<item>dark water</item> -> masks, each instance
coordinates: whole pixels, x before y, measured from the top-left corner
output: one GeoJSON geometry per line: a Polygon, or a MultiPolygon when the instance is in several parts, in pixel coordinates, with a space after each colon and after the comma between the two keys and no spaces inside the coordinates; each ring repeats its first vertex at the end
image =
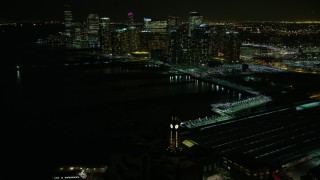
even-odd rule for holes
{"type": "MultiPolygon", "coordinates": [[[[145,68],[144,65],[138,65],[134,70],[129,67],[114,67],[92,68],[82,67],[70,69],[64,69],[54,70],[50,69],[32,70],[17,70],[16,75],[16,85],[13,89],[11,96],[16,100],[13,106],[18,107],[16,110],[28,114],[54,113],[58,114],[63,111],[64,115],[70,114],[70,116],[79,118],[86,121],[84,117],[77,117],[79,113],[91,114],[93,112],[92,116],[98,115],[107,122],[111,119],[115,118],[120,119],[116,122],[110,121],[111,125],[128,121],[137,122],[150,118],[155,120],[147,120],[152,122],[165,121],[165,117],[162,121],[159,118],[162,114],[163,109],[167,109],[167,115],[170,114],[170,109],[177,108],[181,115],[181,120],[188,120],[206,116],[211,114],[210,109],[210,104],[214,103],[231,101],[245,98],[245,94],[239,95],[239,93],[230,89],[193,78],[187,75],[171,75],[163,71],[145,68]],[[120,118],[123,114],[127,114],[132,111],[136,112],[130,117],[120,118]],[[159,112],[150,112],[152,108],[158,109],[159,112]]],[[[100,118],[90,118],[90,121],[99,121],[100,118]]],[[[66,118],[58,116],[56,121],[66,118]]]]}
{"type": "Polygon", "coordinates": [[[41,142],[52,147],[59,154],[68,152],[70,157],[75,158],[71,154],[80,147],[85,153],[94,149],[89,147],[98,147],[93,151],[116,149],[123,146],[116,146],[120,142],[134,142],[139,138],[143,143],[157,140],[166,141],[167,127],[171,111],[176,108],[182,120],[189,120],[212,115],[210,104],[214,103],[231,101],[246,98],[245,93],[240,96],[238,92],[210,83],[195,79],[187,75],[169,75],[166,70],[158,70],[154,68],[147,68],[144,64],[124,67],[120,66],[112,67],[91,67],[82,66],[70,68],[54,69],[46,68],[40,69],[35,68],[16,70],[15,81],[11,87],[10,95],[6,99],[12,116],[18,123],[19,131],[27,132],[27,137],[38,146],[44,136],[47,141],[41,142]]]}

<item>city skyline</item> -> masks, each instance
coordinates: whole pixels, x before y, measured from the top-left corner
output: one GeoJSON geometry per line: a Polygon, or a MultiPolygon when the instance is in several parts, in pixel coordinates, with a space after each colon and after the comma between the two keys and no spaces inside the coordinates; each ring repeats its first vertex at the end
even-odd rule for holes
{"type": "Polygon", "coordinates": [[[12,172],[6,173],[12,177],[32,175],[31,179],[74,180],[114,180],[118,179],[161,180],[303,180],[320,179],[320,61],[320,10],[315,0],[298,1],[294,0],[266,1],[240,0],[202,0],[189,2],[164,0],[144,1],[60,0],[45,2],[13,0],[0,9],[0,29],[2,56],[4,118],[4,149],[9,158],[6,164],[12,172]]]}
{"type": "Polygon", "coordinates": [[[127,14],[129,11],[134,13],[135,21],[142,22],[143,18],[146,17],[158,19],[165,19],[171,15],[180,17],[184,20],[186,20],[190,11],[196,11],[205,17],[205,20],[219,20],[242,21],[248,20],[251,21],[259,20],[264,21],[276,21],[295,20],[299,21],[308,20],[319,20],[320,12],[316,7],[316,0],[307,0],[302,2],[297,0],[291,1],[285,0],[280,2],[273,0],[266,2],[248,0],[240,2],[235,0],[221,1],[211,1],[203,0],[195,2],[188,2],[174,1],[162,0],[164,1],[144,1],[134,2],[125,0],[120,2],[114,0],[106,2],[101,0],[86,1],[82,0],[78,1],[64,1],[60,0],[52,2],[42,2],[40,3],[33,0],[27,1],[14,0],[9,2],[7,6],[2,6],[0,17],[1,19],[18,20],[39,19],[37,20],[63,19],[63,14],[62,12],[65,4],[69,4],[76,20],[84,19],[89,13],[96,13],[100,16],[106,16],[112,19],[122,21],[127,19],[127,14]]]}
{"type": "MultiPolygon", "coordinates": [[[[245,58],[241,61],[249,63],[247,67],[237,64],[203,68],[194,68],[190,76],[188,69],[175,66],[165,66],[152,60],[129,61],[88,56],[91,50],[62,51],[59,49],[42,54],[36,49],[34,55],[26,53],[20,55],[21,60],[16,69],[17,90],[6,85],[7,90],[13,91],[7,99],[9,111],[22,123],[21,132],[27,132],[23,139],[31,140],[34,150],[43,147],[43,143],[47,143],[56,154],[45,158],[55,170],[52,174],[52,179],[81,179],[76,170],[86,167],[87,171],[96,167],[107,167],[107,170],[98,168],[94,176],[111,176],[130,177],[140,179],[173,179],[178,175],[185,177],[189,176],[196,180],[201,178],[209,180],[208,176],[214,176],[219,166],[224,167],[226,172],[235,173],[227,170],[243,167],[247,170],[232,175],[236,177],[245,176],[242,180],[254,179],[256,172],[260,179],[268,180],[268,174],[278,175],[273,166],[267,166],[266,158],[278,164],[276,160],[289,154],[290,162],[295,162],[297,155],[312,158],[318,154],[319,138],[316,129],[318,125],[320,102],[297,105],[301,99],[307,99],[304,94],[319,92],[318,75],[310,73],[291,73],[281,69],[288,61],[276,60],[277,67],[265,66],[262,57],[259,65],[245,58]],[[167,163],[175,155],[185,157],[187,162],[195,162],[191,167],[181,168],[180,172],[173,171],[177,165],[167,163]],[[177,106],[182,125],[176,124],[176,119],[169,125],[169,112],[177,106]],[[223,157],[222,153],[227,151],[249,159],[250,165],[231,156],[223,157]],[[123,168],[117,164],[123,164],[130,171],[134,170],[138,174],[121,173],[123,168]],[[90,162],[97,163],[97,166],[87,168],[90,162]],[[264,96],[256,96],[260,94],[273,95],[271,99],[264,96]],[[247,84],[256,89],[254,92],[247,88],[247,84]],[[286,105],[285,108],[274,110],[280,105],[286,105]],[[39,134],[51,141],[43,141],[39,134]],[[211,155],[219,155],[219,159],[211,158],[211,155]],[[263,167],[258,172],[253,167],[263,167]],[[256,111],[267,108],[257,115],[256,111]],[[200,157],[193,161],[192,156],[200,157]],[[17,100],[11,100],[15,95],[17,100]],[[143,157],[153,157],[149,160],[143,157]],[[113,172],[111,167],[117,167],[113,172]],[[70,162],[76,164],[68,166],[70,162]],[[18,89],[21,94],[15,93],[18,89]],[[232,118],[237,114],[237,119],[232,118]],[[121,152],[118,156],[115,152],[121,152]],[[84,163],[78,165],[79,161],[84,163]]],[[[269,47],[246,45],[242,55],[246,57],[258,53],[262,55],[273,51],[279,55],[292,53],[291,49],[269,47]]],[[[198,33],[192,41],[193,47],[197,47],[203,36],[198,33]]],[[[88,30],[94,29],[94,24],[95,15],[90,15],[88,30]]],[[[311,67],[318,68],[319,60],[306,60],[311,67]]],[[[227,37],[226,48],[231,47],[232,38],[227,37]]],[[[114,32],[121,37],[125,37],[124,31],[114,32]]],[[[291,59],[293,65],[303,61],[291,59]]],[[[192,54],[199,54],[200,48],[196,48],[192,54]]],[[[92,38],[94,43],[94,33],[89,33],[92,38]]],[[[113,41],[121,46],[121,41],[113,41]]],[[[302,169],[305,174],[310,169],[302,169]]],[[[295,51],[296,56],[302,52],[295,51]]],[[[279,167],[287,165],[283,162],[279,167]]]]}

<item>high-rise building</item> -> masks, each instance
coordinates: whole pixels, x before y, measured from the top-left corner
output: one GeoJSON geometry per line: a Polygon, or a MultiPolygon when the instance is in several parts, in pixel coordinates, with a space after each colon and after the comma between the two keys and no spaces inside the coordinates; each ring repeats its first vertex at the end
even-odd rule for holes
{"type": "Polygon", "coordinates": [[[177,31],[178,30],[170,30],[169,37],[170,35],[169,40],[169,54],[168,59],[171,64],[173,64],[178,65],[179,63],[178,53],[179,47],[179,35],[177,31]]]}
{"type": "Polygon", "coordinates": [[[177,62],[178,64],[183,66],[187,66],[191,65],[192,60],[191,57],[192,47],[191,38],[188,34],[188,24],[182,24],[177,30],[178,41],[178,45],[177,54],[178,58],[177,62]]]}
{"type": "Polygon", "coordinates": [[[211,31],[210,26],[205,24],[201,24],[195,28],[192,32],[191,36],[189,36],[189,24],[183,24],[176,29],[178,30],[172,30],[170,34],[169,47],[169,54],[168,59],[171,63],[187,67],[195,67],[203,65],[207,63],[211,58],[211,31]]]}
{"type": "Polygon", "coordinates": [[[128,25],[132,26],[133,24],[134,26],[134,16],[133,12],[128,12],[128,25]]]}
{"type": "Polygon", "coordinates": [[[74,31],[73,45],[77,47],[83,48],[88,46],[86,29],[85,28],[83,24],[79,22],[75,22],[73,23],[74,31]]]}
{"type": "Polygon", "coordinates": [[[228,63],[232,63],[237,62],[240,60],[240,47],[241,43],[239,38],[238,36],[238,32],[231,31],[227,31],[224,36],[223,48],[223,52],[224,56],[228,63]]]}
{"type": "Polygon", "coordinates": [[[199,25],[203,23],[203,16],[202,16],[197,12],[190,12],[189,19],[189,30],[188,35],[191,36],[193,30],[197,28],[199,25]]]}
{"type": "Polygon", "coordinates": [[[213,26],[214,27],[210,27],[210,43],[209,47],[210,57],[213,58],[218,56],[219,46],[219,41],[220,43],[218,31],[217,27],[213,26]]]}
{"type": "Polygon", "coordinates": [[[172,32],[170,31],[176,29],[177,29],[179,25],[179,18],[175,16],[169,16],[167,20],[168,33],[172,32]]]}
{"type": "Polygon", "coordinates": [[[148,18],[144,18],[144,29],[149,30],[155,33],[161,33],[165,34],[167,31],[167,21],[157,20],[152,20],[148,18]]]}
{"type": "Polygon", "coordinates": [[[128,33],[129,37],[128,36],[129,44],[129,51],[130,53],[138,50],[139,48],[139,29],[134,26],[130,26],[128,29],[128,33]]]}
{"type": "Polygon", "coordinates": [[[151,58],[163,61],[167,60],[167,58],[168,42],[167,38],[168,38],[166,34],[158,33],[153,33],[149,41],[149,47],[151,54],[151,58]]]}
{"type": "Polygon", "coordinates": [[[143,23],[143,28],[146,30],[148,26],[148,24],[153,20],[150,18],[144,18],[144,23],[143,21],[144,25],[143,23]]]}
{"type": "Polygon", "coordinates": [[[192,43],[191,48],[192,48],[191,57],[191,66],[200,66],[207,63],[207,62],[210,58],[210,28],[209,26],[205,24],[202,24],[192,31],[192,35],[191,39],[192,43]]]}
{"type": "Polygon", "coordinates": [[[72,15],[72,11],[70,10],[70,6],[66,5],[65,6],[64,14],[65,24],[65,32],[66,36],[71,37],[72,37],[72,28],[73,30],[72,23],[73,19],[72,15]]]}
{"type": "Polygon", "coordinates": [[[110,18],[106,17],[102,17],[101,19],[100,17],[100,39],[101,49],[105,52],[109,54],[113,53],[112,52],[111,34],[110,22],[110,18]]]}
{"type": "Polygon", "coordinates": [[[224,57],[225,47],[225,41],[226,27],[221,25],[215,25],[217,26],[212,26],[211,31],[211,56],[215,58],[216,57],[220,57],[217,59],[220,59],[224,57]]]}
{"type": "Polygon", "coordinates": [[[141,51],[145,51],[149,52],[150,51],[149,44],[150,40],[154,33],[148,30],[143,30],[139,32],[139,50],[141,51]]]}
{"type": "Polygon", "coordinates": [[[130,52],[129,41],[129,34],[127,28],[119,28],[121,29],[116,29],[112,34],[112,55],[115,56],[128,56],[130,52]]]}
{"type": "Polygon", "coordinates": [[[89,14],[88,18],[87,19],[87,27],[88,43],[89,47],[96,48],[100,47],[100,43],[99,32],[100,28],[99,27],[99,16],[96,14],[89,14]]]}
{"type": "Polygon", "coordinates": [[[191,39],[188,35],[188,24],[183,24],[179,26],[178,26],[176,30],[172,30],[169,34],[169,53],[168,58],[169,62],[177,65],[188,66],[188,65],[190,61],[191,43],[191,39]]]}

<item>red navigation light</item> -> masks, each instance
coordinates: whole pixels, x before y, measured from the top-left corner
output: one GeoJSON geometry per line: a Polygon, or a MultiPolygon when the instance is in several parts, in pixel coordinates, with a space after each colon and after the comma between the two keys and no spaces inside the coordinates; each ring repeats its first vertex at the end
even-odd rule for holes
{"type": "Polygon", "coordinates": [[[275,174],[279,173],[279,172],[278,168],[277,170],[275,170],[272,174],[273,179],[276,180],[282,180],[275,174]]]}

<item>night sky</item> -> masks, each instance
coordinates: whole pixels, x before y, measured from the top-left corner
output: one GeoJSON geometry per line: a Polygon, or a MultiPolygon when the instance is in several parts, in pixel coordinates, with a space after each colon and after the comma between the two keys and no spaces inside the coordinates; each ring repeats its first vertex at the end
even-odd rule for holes
{"type": "Polygon", "coordinates": [[[24,20],[31,19],[47,20],[48,19],[63,19],[63,4],[70,4],[74,15],[74,19],[78,20],[82,20],[90,13],[97,13],[101,16],[107,16],[114,20],[124,20],[128,11],[134,11],[136,21],[142,21],[143,16],[158,19],[163,19],[170,15],[176,15],[183,19],[187,17],[189,11],[197,11],[203,15],[206,20],[320,20],[320,15],[319,0],[195,0],[191,1],[183,0],[100,0],[51,0],[39,2],[39,0],[11,0],[0,6],[0,19],[24,20]]]}

